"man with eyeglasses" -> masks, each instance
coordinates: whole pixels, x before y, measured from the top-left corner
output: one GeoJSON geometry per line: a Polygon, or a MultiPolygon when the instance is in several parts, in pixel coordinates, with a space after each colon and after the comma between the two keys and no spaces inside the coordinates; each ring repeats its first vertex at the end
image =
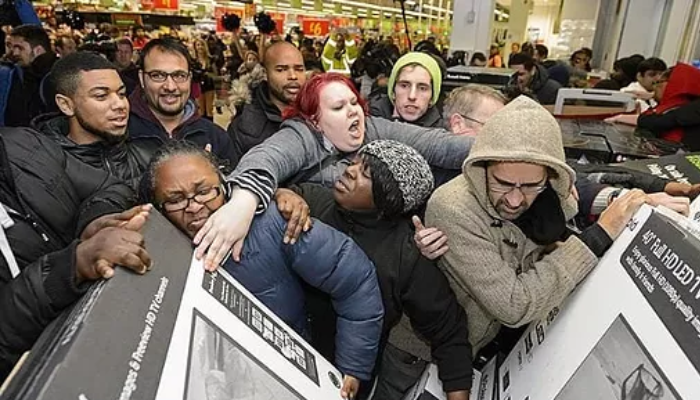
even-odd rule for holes
{"type": "Polygon", "coordinates": [[[463,167],[463,175],[437,189],[428,203],[425,224],[444,232],[449,239],[449,249],[437,263],[445,272],[457,297],[469,316],[469,338],[475,353],[493,340],[502,326],[520,327],[543,318],[554,308],[559,306],[579,282],[585,278],[640,206],[650,200],[642,191],[633,190],[612,203],[595,224],[577,236],[572,234],[566,223],[577,214],[577,202],[573,193],[575,173],[566,163],[559,126],[549,112],[527,97],[520,96],[491,117],[484,125],[463,167]]]}
{"type": "Polygon", "coordinates": [[[469,84],[452,90],[446,99],[443,106],[443,119],[445,123],[445,127],[454,134],[459,135],[476,136],[480,131],[484,124],[494,113],[503,108],[507,100],[500,92],[488,86],[476,84],[469,84]]]}
{"type": "MultiPolygon", "coordinates": [[[[230,256],[221,266],[243,285],[263,303],[300,334],[308,337],[305,299],[302,281],[330,296],[338,321],[326,321],[337,326],[335,364],[345,375],[341,392],[342,398],[354,398],[361,380],[368,381],[372,374],[381,336],[384,308],[374,266],[354,241],[347,236],[318,221],[296,243],[284,241],[287,214],[285,205],[278,208],[275,203],[252,221],[240,261],[236,262],[230,256]]],[[[176,226],[192,239],[209,217],[227,201],[217,161],[209,153],[183,142],[174,142],[167,145],[154,156],[141,184],[141,197],[145,202],[152,203],[176,226]]]]}
{"type": "Polygon", "coordinates": [[[129,98],[131,109],[128,128],[130,136],[135,140],[143,139],[155,141],[161,145],[173,140],[184,140],[203,148],[209,148],[219,159],[228,161],[231,167],[236,165],[237,161],[230,138],[223,129],[207,119],[201,118],[197,110],[196,103],[190,98],[192,81],[191,58],[187,47],[178,40],[170,38],[150,40],[141,51],[139,78],[141,87],[136,89],[129,98]]]}

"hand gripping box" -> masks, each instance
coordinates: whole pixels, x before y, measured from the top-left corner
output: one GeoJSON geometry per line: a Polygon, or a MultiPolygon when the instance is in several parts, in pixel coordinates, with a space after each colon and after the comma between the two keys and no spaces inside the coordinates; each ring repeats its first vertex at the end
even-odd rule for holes
{"type": "Polygon", "coordinates": [[[625,230],[590,274],[559,309],[553,310],[546,319],[531,325],[501,366],[499,372],[499,400],[569,400],[588,399],[633,400],[700,400],[700,267],[700,241],[687,230],[651,207],[645,205],[632,219],[625,230]]]}
{"type": "Polygon", "coordinates": [[[148,399],[167,400],[270,399],[340,399],[341,374],[307,343],[224,271],[206,273],[200,262],[194,260],[191,242],[158,213],[153,213],[145,230],[146,246],[155,263],[151,271],[142,277],[120,268],[111,280],[97,283],[71,311],[46,331],[5,391],[2,398],[42,400],[125,400],[148,399]]]}

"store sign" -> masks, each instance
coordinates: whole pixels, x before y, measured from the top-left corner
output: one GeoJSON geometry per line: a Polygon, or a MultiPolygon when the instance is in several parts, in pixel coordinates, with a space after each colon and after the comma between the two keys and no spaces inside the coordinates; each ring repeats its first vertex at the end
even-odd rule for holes
{"type": "Polygon", "coordinates": [[[272,12],[270,13],[269,13],[276,25],[276,31],[281,34],[284,33],[284,25],[286,18],[286,14],[282,13],[276,13],[272,12]]]}
{"type": "Polygon", "coordinates": [[[305,35],[310,36],[314,36],[318,37],[328,35],[330,28],[330,23],[328,20],[318,19],[304,19],[302,22],[302,28],[305,35]]]}
{"type": "Polygon", "coordinates": [[[141,15],[137,14],[112,14],[112,24],[118,27],[124,27],[129,28],[133,26],[138,26],[143,25],[141,15]]]}
{"type": "Polygon", "coordinates": [[[179,0],[154,0],[154,8],[158,9],[171,10],[178,10],[179,8],[179,0]]]}

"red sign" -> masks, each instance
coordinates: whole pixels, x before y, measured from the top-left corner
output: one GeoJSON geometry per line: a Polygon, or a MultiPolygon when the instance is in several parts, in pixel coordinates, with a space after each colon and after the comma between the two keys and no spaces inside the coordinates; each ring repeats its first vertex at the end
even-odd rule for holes
{"type": "Polygon", "coordinates": [[[176,10],[180,9],[179,8],[179,0],[155,0],[153,1],[154,7],[155,9],[176,10]]]}
{"type": "Polygon", "coordinates": [[[286,14],[282,13],[278,13],[272,12],[270,13],[269,13],[276,25],[276,32],[280,34],[284,34],[284,23],[286,19],[286,14]]]}
{"type": "Polygon", "coordinates": [[[215,7],[215,11],[214,15],[216,22],[216,32],[222,32],[226,31],[222,24],[221,17],[228,13],[229,14],[235,14],[239,16],[243,21],[244,15],[244,10],[237,8],[219,7],[215,7]]]}
{"type": "Polygon", "coordinates": [[[325,36],[329,33],[330,27],[330,23],[328,20],[320,19],[302,19],[302,30],[306,36],[321,37],[325,36]]]}

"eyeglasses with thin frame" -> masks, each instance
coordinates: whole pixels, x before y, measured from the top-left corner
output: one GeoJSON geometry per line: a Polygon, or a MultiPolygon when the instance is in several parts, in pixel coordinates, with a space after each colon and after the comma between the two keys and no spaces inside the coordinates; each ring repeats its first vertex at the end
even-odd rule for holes
{"type": "Polygon", "coordinates": [[[191,75],[191,72],[182,70],[178,70],[170,73],[164,71],[156,70],[152,71],[144,71],[144,74],[150,78],[154,82],[158,83],[162,83],[166,81],[170,76],[175,83],[184,83],[188,81],[191,75]]]}
{"type": "Polygon", "coordinates": [[[198,192],[191,196],[175,200],[170,200],[160,203],[159,208],[164,211],[169,213],[181,211],[187,209],[193,201],[201,205],[205,205],[219,197],[223,191],[220,185],[202,189],[201,188],[198,192]]]}
{"type": "Polygon", "coordinates": [[[533,195],[538,194],[544,191],[547,187],[546,178],[544,183],[539,183],[531,184],[527,183],[523,184],[520,183],[516,184],[508,184],[495,181],[489,179],[489,189],[495,193],[504,195],[508,194],[517,188],[524,195],[533,195]]]}
{"type": "Polygon", "coordinates": [[[463,114],[457,114],[459,115],[463,118],[470,121],[478,124],[483,126],[486,123],[481,121],[465,115],[463,114]]]}

